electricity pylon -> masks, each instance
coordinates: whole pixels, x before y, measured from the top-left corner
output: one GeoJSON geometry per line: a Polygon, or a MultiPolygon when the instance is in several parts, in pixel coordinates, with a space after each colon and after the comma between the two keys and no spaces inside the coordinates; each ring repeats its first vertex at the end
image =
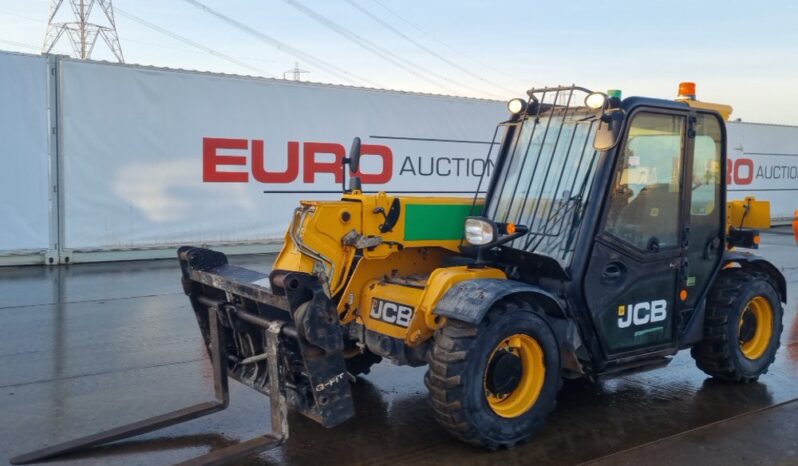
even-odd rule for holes
{"type": "Polygon", "coordinates": [[[293,69],[284,72],[283,75],[283,79],[286,79],[286,75],[291,74],[293,75],[293,80],[298,81],[300,81],[301,75],[302,74],[306,73],[310,73],[310,71],[300,69],[298,63],[299,62],[295,62],[295,65],[293,69]]]}
{"type": "Polygon", "coordinates": [[[118,61],[123,64],[124,60],[118,37],[111,0],[51,0],[47,31],[45,37],[42,53],[49,53],[61,38],[66,35],[77,57],[83,59],[90,58],[98,38],[102,38],[118,61]],[[53,22],[56,16],[65,3],[69,3],[75,20],[66,22],[53,22]],[[99,7],[106,21],[105,25],[88,21],[95,6],[99,7]]]}

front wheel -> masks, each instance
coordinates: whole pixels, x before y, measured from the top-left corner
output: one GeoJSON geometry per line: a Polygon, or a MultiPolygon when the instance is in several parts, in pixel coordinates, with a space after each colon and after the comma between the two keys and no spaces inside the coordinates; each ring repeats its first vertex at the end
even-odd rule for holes
{"type": "Polygon", "coordinates": [[[492,449],[502,447],[509,448],[530,438],[543,423],[556,404],[556,397],[561,384],[561,367],[559,351],[555,336],[545,319],[528,303],[518,300],[508,300],[496,304],[478,325],[450,319],[436,333],[425,380],[437,420],[455,436],[466,442],[492,449]]]}

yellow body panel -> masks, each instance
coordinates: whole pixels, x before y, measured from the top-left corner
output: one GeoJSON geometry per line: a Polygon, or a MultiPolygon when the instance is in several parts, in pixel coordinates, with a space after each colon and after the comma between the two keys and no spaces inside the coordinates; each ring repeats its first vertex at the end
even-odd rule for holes
{"type": "MultiPolygon", "coordinates": [[[[437,239],[411,240],[406,240],[406,222],[408,206],[423,205],[454,205],[470,206],[474,200],[470,198],[444,197],[430,197],[390,196],[383,192],[374,195],[352,194],[343,197],[363,204],[363,230],[365,235],[376,235],[382,237],[384,242],[375,248],[363,252],[364,257],[375,258],[386,257],[397,250],[396,244],[401,244],[405,247],[417,248],[422,247],[440,247],[459,253],[460,239],[435,240],[437,239]],[[399,221],[390,232],[380,232],[380,227],[385,221],[383,214],[375,213],[376,209],[380,208],[387,214],[393,202],[398,197],[401,207],[399,221]]],[[[480,200],[478,205],[483,204],[480,200]]]]}
{"type": "Polygon", "coordinates": [[[706,110],[716,111],[721,114],[724,120],[728,121],[733,111],[733,107],[725,104],[721,104],[715,103],[705,102],[693,99],[675,99],[678,101],[686,103],[689,107],[694,108],[706,110]]]}
{"type": "MultiPolygon", "coordinates": [[[[436,206],[449,207],[464,211],[469,209],[474,200],[467,198],[443,197],[396,197],[381,193],[374,195],[367,195],[359,193],[344,195],[341,201],[302,201],[294,216],[285,238],[285,244],[275,263],[274,269],[323,274],[332,296],[344,289],[357,248],[343,243],[344,237],[348,235],[380,239],[380,243],[372,247],[360,248],[360,254],[366,259],[386,259],[406,248],[442,248],[454,253],[459,252],[461,225],[457,225],[458,234],[445,239],[427,238],[407,239],[410,228],[418,229],[418,225],[407,226],[408,208],[436,206]],[[401,208],[398,221],[390,231],[381,232],[379,227],[387,221],[385,217],[395,199],[399,200],[401,208]]],[[[436,225],[432,222],[426,230],[434,230],[436,225]]],[[[385,264],[383,270],[390,270],[391,264],[385,264]]],[[[439,228],[452,227],[447,222],[439,228]]]]}
{"type": "Polygon", "coordinates": [[[394,252],[386,259],[366,257],[361,258],[355,268],[339,303],[338,308],[342,323],[348,323],[354,319],[358,310],[362,308],[364,312],[368,312],[369,301],[363,301],[361,292],[369,282],[387,277],[393,278],[423,275],[427,275],[440,266],[444,258],[453,254],[452,252],[441,248],[409,248],[394,252]]]}
{"type": "Polygon", "coordinates": [[[361,301],[365,304],[358,310],[357,320],[370,330],[399,339],[404,340],[408,329],[402,325],[394,323],[388,323],[373,316],[372,311],[375,305],[374,298],[402,305],[413,310],[419,301],[425,289],[417,287],[396,284],[381,280],[372,280],[362,291],[361,301]]]}
{"type": "Polygon", "coordinates": [[[466,280],[492,278],[501,279],[507,279],[506,274],[501,270],[489,267],[477,268],[470,268],[466,266],[441,268],[434,270],[427,281],[420,303],[417,305],[414,317],[409,326],[406,339],[406,343],[411,346],[417,345],[431,337],[435,330],[443,324],[443,320],[438,318],[432,312],[439,301],[448,290],[456,284],[466,280]]]}
{"type": "Polygon", "coordinates": [[[465,280],[480,278],[507,278],[502,271],[491,268],[441,267],[445,258],[458,254],[462,239],[463,219],[474,211],[481,211],[482,201],[472,210],[473,199],[450,197],[396,197],[385,194],[367,195],[357,192],[344,195],[340,201],[302,201],[286,233],[285,244],[274,265],[275,270],[297,271],[317,275],[326,286],[330,297],[337,300],[337,308],[342,324],[357,321],[369,329],[404,341],[414,347],[429,338],[440,324],[432,312],[438,301],[452,285],[465,280]],[[377,319],[369,317],[375,298],[413,308],[412,319],[398,326],[388,318],[377,319]],[[392,206],[397,199],[400,207],[398,219],[389,231],[381,231],[392,206]]]}
{"type": "Polygon", "coordinates": [[[766,229],[770,228],[770,205],[769,201],[758,201],[753,197],[747,197],[743,200],[732,200],[727,203],[727,232],[730,226],[737,228],[766,229]]]}
{"type": "Polygon", "coordinates": [[[363,287],[359,302],[362,303],[356,313],[356,319],[368,329],[403,340],[410,346],[416,346],[431,337],[435,330],[443,324],[444,320],[434,315],[433,311],[438,302],[453,285],[466,280],[489,278],[505,279],[506,275],[500,270],[488,267],[480,268],[470,268],[465,266],[435,268],[428,276],[413,275],[404,277],[396,276],[371,280],[363,287]],[[407,326],[390,323],[372,317],[371,312],[375,299],[397,303],[413,309],[412,318],[407,326]]]}
{"type": "Polygon", "coordinates": [[[318,202],[302,201],[300,208],[296,210],[286,236],[286,241],[280,254],[275,262],[274,269],[323,274],[331,295],[335,295],[344,286],[356,249],[342,244],[343,237],[352,230],[362,231],[361,205],[357,203],[340,201],[318,202]]]}

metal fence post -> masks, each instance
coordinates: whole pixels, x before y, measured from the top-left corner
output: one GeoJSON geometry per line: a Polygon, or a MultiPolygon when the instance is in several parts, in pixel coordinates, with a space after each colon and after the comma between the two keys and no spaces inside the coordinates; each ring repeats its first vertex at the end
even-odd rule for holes
{"type": "Polygon", "coordinates": [[[48,137],[49,175],[48,174],[49,188],[49,244],[44,259],[45,265],[58,265],[61,261],[61,250],[63,246],[62,218],[63,206],[61,193],[60,144],[60,102],[59,87],[60,74],[59,69],[60,57],[56,55],[47,55],[48,63],[48,85],[47,104],[49,132],[48,137]]]}

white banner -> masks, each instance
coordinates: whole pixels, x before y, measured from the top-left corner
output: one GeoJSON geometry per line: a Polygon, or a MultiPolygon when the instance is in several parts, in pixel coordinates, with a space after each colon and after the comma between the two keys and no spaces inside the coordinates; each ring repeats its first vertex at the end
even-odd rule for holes
{"type": "Polygon", "coordinates": [[[728,199],[741,199],[747,196],[754,196],[759,200],[768,200],[771,204],[771,219],[782,220],[792,219],[795,210],[798,210],[798,127],[747,123],[729,122],[727,126],[728,137],[727,166],[728,199]]]}
{"type": "Polygon", "coordinates": [[[340,192],[340,162],[355,135],[363,139],[362,177],[365,191],[386,190],[395,192],[467,195],[475,190],[496,125],[507,113],[503,102],[239,77],[62,60],[61,65],[61,136],[66,249],[117,249],[185,243],[237,243],[281,239],[299,199],[335,199],[340,192]]]}
{"type": "MultiPolygon", "coordinates": [[[[493,169],[483,163],[497,123],[507,116],[503,102],[346,87],[66,60],[61,60],[60,105],[65,249],[108,250],[191,244],[245,243],[280,240],[299,199],[335,199],[340,193],[340,162],[355,135],[364,139],[362,174],[365,190],[412,194],[468,195],[474,191],[482,171],[493,169]]],[[[729,126],[729,200],[751,195],[772,201],[772,217],[789,217],[796,208],[798,165],[798,128],[731,122],[729,126]]]]}
{"type": "Polygon", "coordinates": [[[49,144],[47,58],[27,55],[0,52],[0,159],[2,166],[0,173],[0,218],[2,222],[0,229],[0,253],[6,254],[27,250],[46,250],[49,246],[49,144]]]}

